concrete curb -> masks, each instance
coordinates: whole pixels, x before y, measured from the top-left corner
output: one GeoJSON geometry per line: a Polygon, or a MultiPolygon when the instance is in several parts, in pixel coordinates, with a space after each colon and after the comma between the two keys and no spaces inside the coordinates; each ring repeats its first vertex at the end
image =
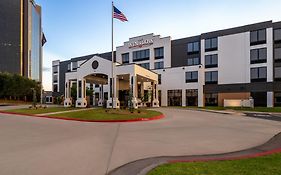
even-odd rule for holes
{"type": "Polygon", "coordinates": [[[122,123],[131,122],[135,122],[150,121],[157,120],[161,119],[165,117],[163,114],[149,118],[142,118],[127,120],[90,120],[76,119],[72,118],[56,117],[40,115],[30,114],[23,114],[12,112],[0,111],[0,113],[5,114],[12,115],[16,115],[29,117],[46,118],[50,119],[65,120],[72,121],[85,122],[89,122],[106,123],[119,123],[124,122],[122,123]]]}
{"type": "Polygon", "coordinates": [[[262,156],[270,155],[276,153],[281,153],[281,132],[273,137],[268,141],[266,143],[259,146],[239,151],[227,153],[220,154],[202,155],[179,156],[168,156],[154,157],[137,160],[126,164],[119,167],[111,171],[108,175],[146,175],[150,171],[160,165],[164,164],[184,162],[201,162],[216,161],[233,160],[237,160],[250,158],[254,158],[262,156]]]}

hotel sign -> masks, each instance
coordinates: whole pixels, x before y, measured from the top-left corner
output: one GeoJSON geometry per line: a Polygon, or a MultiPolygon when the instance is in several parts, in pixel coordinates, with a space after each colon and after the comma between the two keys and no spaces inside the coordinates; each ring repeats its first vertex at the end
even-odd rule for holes
{"type": "Polygon", "coordinates": [[[153,44],[153,39],[143,39],[139,40],[135,42],[129,43],[129,47],[130,49],[133,48],[141,48],[147,46],[149,46],[153,44]]]}

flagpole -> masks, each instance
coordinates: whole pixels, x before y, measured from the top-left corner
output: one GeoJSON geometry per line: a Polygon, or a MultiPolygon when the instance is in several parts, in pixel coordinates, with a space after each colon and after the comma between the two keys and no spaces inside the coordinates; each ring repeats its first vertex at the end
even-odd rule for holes
{"type": "Polygon", "coordinates": [[[113,106],[114,90],[114,81],[113,74],[114,76],[113,72],[114,70],[113,71],[114,67],[113,69],[114,65],[114,52],[113,48],[114,50],[113,46],[114,48],[113,41],[113,33],[114,35],[113,31],[113,27],[114,21],[113,22],[114,9],[114,5],[112,0],[112,16],[111,14],[112,18],[112,65],[111,80],[111,88],[112,94],[111,92],[112,98],[112,108],[113,110],[113,106]]]}

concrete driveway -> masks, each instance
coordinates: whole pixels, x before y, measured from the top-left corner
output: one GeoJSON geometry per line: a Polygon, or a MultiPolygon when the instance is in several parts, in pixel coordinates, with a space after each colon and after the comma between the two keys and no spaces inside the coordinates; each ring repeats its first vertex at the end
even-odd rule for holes
{"type": "Polygon", "coordinates": [[[195,111],[191,111],[183,109],[162,108],[156,109],[163,112],[167,118],[155,121],[131,123],[86,123],[49,119],[8,115],[0,114],[0,175],[15,175],[19,174],[24,175],[52,175],[56,174],[65,175],[103,175],[107,172],[124,164],[132,161],[149,157],[223,153],[253,147],[264,143],[274,135],[281,131],[281,122],[258,119],[241,116],[229,115],[195,111]]]}

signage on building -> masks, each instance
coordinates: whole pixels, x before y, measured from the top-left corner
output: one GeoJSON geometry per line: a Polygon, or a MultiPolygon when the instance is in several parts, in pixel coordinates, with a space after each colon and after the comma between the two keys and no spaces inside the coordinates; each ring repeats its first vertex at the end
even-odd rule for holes
{"type": "Polygon", "coordinates": [[[129,47],[130,49],[133,48],[141,48],[147,46],[149,46],[153,44],[153,39],[143,39],[139,40],[135,42],[129,43],[129,47]]]}

